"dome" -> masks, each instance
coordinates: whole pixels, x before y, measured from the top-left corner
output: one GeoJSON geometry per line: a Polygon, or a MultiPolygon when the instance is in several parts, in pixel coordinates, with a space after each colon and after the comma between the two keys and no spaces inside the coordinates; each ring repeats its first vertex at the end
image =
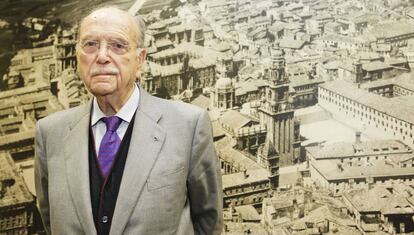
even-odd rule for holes
{"type": "Polygon", "coordinates": [[[233,87],[232,84],[232,82],[230,78],[226,77],[221,77],[223,78],[218,79],[216,82],[215,88],[220,89],[228,89],[233,87]]]}

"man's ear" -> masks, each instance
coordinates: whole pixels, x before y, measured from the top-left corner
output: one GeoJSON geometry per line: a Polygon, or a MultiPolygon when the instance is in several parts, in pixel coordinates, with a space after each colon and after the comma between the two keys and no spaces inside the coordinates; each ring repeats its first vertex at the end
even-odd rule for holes
{"type": "Polygon", "coordinates": [[[138,54],[137,52],[138,60],[141,66],[144,62],[146,57],[146,53],[147,53],[145,48],[141,48],[137,49],[139,50],[138,54]]]}
{"type": "Polygon", "coordinates": [[[144,48],[139,48],[137,52],[137,55],[138,59],[137,57],[138,62],[139,62],[137,71],[136,72],[136,77],[139,82],[140,80],[142,71],[142,67],[144,64],[146,56],[146,49],[144,48]]]}

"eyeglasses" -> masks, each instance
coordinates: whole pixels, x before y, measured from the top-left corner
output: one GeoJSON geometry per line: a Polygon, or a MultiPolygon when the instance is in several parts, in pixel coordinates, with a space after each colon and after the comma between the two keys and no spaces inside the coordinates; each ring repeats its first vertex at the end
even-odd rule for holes
{"type": "MultiPolygon", "coordinates": [[[[127,53],[129,51],[130,47],[128,44],[117,41],[106,41],[105,40],[107,49],[118,55],[122,55],[127,53]]],[[[93,40],[86,40],[82,42],[81,42],[80,46],[83,51],[87,54],[93,54],[99,51],[100,48],[103,41],[93,40]]]]}

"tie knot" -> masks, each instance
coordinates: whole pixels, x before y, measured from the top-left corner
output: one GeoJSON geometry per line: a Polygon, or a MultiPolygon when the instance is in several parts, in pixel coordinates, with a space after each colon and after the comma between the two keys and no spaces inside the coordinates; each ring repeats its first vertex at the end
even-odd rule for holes
{"type": "Polygon", "coordinates": [[[117,130],[122,121],[122,119],[116,116],[112,116],[108,117],[104,117],[103,120],[105,122],[107,130],[114,132],[117,130]]]}

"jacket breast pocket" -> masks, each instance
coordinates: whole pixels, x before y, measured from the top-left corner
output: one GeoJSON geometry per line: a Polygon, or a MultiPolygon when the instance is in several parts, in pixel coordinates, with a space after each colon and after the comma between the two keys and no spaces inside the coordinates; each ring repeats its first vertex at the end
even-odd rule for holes
{"type": "Polygon", "coordinates": [[[157,175],[150,176],[147,180],[147,185],[148,191],[151,191],[169,186],[173,186],[178,184],[181,183],[185,183],[184,167],[180,167],[180,168],[172,170],[165,171],[157,175]]]}

